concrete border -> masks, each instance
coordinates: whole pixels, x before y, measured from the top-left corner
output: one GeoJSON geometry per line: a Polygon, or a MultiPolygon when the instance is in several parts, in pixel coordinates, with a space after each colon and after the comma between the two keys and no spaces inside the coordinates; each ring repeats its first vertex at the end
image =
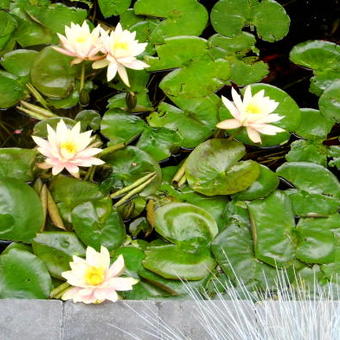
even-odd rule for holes
{"type": "MultiPolygon", "coordinates": [[[[218,333],[215,333],[214,337],[207,335],[207,329],[210,334],[217,332],[226,332],[235,336],[234,340],[249,339],[262,339],[254,336],[254,332],[260,335],[263,322],[259,322],[267,310],[270,316],[281,312],[280,302],[267,302],[255,304],[248,301],[207,301],[197,302],[190,300],[134,301],[130,300],[120,301],[116,303],[107,302],[99,305],[86,305],[81,303],[63,302],[55,300],[0,299],[0,340],[103,340],[140,339],[144,340],[155,339],[166,340],[197,339],[204,340],[221,338],[218,333]],[[206,323],[200,319],[200,310],[204,312],[205,316],[210,315],[210,320],[206,323]],[[223,326],[216,327],[216,322],[220,322],[223,319],[223,326]],[[161,321],[166,319],[166,324],[161,321]]],[[[328,320],[335,316],[339,318],[338,323],[340,328],[340,301],[330,302],[319,302],[308,303],[322,305],[330,314],[328,320]]],[[[296,311],[296,302],[283,302],[288,304],[296,311]]],[[[323,338],[315,338],[315,340],[323,340],[323,338]]]]}

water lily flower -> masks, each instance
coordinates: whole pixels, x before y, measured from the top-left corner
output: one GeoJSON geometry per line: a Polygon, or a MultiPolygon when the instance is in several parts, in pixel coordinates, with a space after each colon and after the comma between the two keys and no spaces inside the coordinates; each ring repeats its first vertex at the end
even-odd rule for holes
{"type": "Polygon", "coordinates": [[[110,34],[101,28],[101,33],[100,37],[102,44],[102,52],[106,55],[104,59],[96,61],[91,65],[95,69],[107,67],[107,80],[110,81],[115,77],[117,72],[124,83],[128,86],[130,86],[126,68],[137,70],[141,70],[150,66],[149,65],[135,58],[145,50],[147,43],[140,43],[135,38],[137,32],[131,32],[127,30],[123,30],[120,22],[110,34]]]}
{"type": "Polygon", "coordinates": [[[221,129],[233,129],[241,127],[246,127],[247,133],[251,141],[255,143],[261,143],[261,138],[260,134],[271,135],[275,135],[276,133],[285,131],[286,130],[268,123],[279,122],[283,117],[273,112],[275,111],[279,104],[279,103],[270,98],[265,96],[264,90],[260,91],[253,96],[251,90],[251,86],[247,86],[244,93],[243,102],[240,95],[232,87],[232,94],[233,102],[222,96],[222,101],[234,118],[235,119],[229,119],[219,122],[216,126],[221,129]]]}
{"type": "Polygon", "coordinates": [[[100,303],[106,300],[116,302],[119,298],[117,291],[125,291],[132,290],[134,285],[139,281],[130,277],[118,277],[124,272],[125,268],[123,255],[119,255],[116,261],[110,267],[110,255],[108,249],[102,245],[99,253],[89,246],[86,251],[86,260],[77,256],[73,256],[73,262],[70,263],[71,270],[61,274],[72,287],[66,290],[62,297],[63,301],[71,299],[75,302],[82,302],[87,304],[94,303],[100,303]]]}
{"type": "Polygon", "coordinates": [[[42,154],[47,157],[43,163],[38,164],[39,168],[47,169],[52,168],[52,174],[57,175],[65,168],[69,173],[75,177],[79,177],[79,167],[89,167],[93,165],[100,165],[105,163],[103,161],[93,156],[101,152],[102,149],[89,146],[93,139],[91,136],[92,130],[80,133],[80,121],[71,129],[67,128],[63,120],[59,120],[55,131],[51,126],[47,125],[48,136],[46,140],[40,137],[32,136],[33,139],[38,146],[38,151],[42,154]]]}
{"type": "Polygon", "coordinates": [[[80,63],[85,60],[95,60],[99,58],[98,54],[101,48],[101,44],[99,39],[100,31],[101,29],[99,25],[91,32],[89,26],[85,20],[81,26],[73,23],[69,26],[65,26],[65,36],[58,33],[58,36],[60,40],[62,47],[53,46],[54,49],[61,53],[75,58],[72,62],[72,64],[76,64],[80,63]]]}

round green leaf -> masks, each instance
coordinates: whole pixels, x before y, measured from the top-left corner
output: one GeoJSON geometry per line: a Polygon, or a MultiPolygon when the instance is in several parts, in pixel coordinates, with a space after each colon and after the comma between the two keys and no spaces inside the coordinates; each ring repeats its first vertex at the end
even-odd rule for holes
{"type": "Polygon", "coordinates": [[[200,280],[206,277],[212,271],[216,264],[209,251],[205,249],[195,253],[184,252],[182,249],[175,245],[164,245],[166,246],[152,247],[145,251],[145,259],[142,261],[145,268],[167,279],[173,279],[177,280],[181,279],[188,280],[200,280]]]}
{"type": "Polygon", "coordinates": [[[0,101],[0,109],[10,107],[18,103],[21,98],[22,100],[22,98],[24,94],[24,89],[22,85],[18,82],[16,77],[13,75],[9,73],[2,71],[0,71],[0,94],[1,92],[0,101]]]}
{"type": "Polygon", "coordinates": [[[0,9],[0,23],[1,21],[0,30],[0,37],[2,37],[6,36],[10,34],[16,29],[17,25],[17,23],[14,17],[9,13],[5,11],[0,9]]]}
{"type": "Polygon", "coordinates": [[[101,122],[101,133],[110,140],[113,144],[117,144],[123,142],[128,142],[134,139],[140,135],[146,126],[145,122],[139,117],[131,114],[119,113],[115,113],[111,111],[107,111],[104,115],[101,122]]]}
{"type": "Polygon", "coordinates": [[[331,130],[334,123],[323,116],[318,110],[306,108],[300,109],[301,115],[301,121],[299,126],[295,130],[296,134],[303,138],[308,139],[326,139],[328,134],[331,130]]]}
{"type": "Polygon", "coordinates": [[[70,94],[73,88],[75,67],[70,64],[71,58],[56,51],[51,47],[47,47],[40,51],[33,62],[30,75],[32,83],[43,95],[53,98],[65,98],[70,94]]]}
{"type": "Polygon", "coordinates": [[[30,242],[41,228],[44,222],[42,205],[38,196],[34,190],[22,181],[12,178],[2,177],[4,178],[0,178],[0,239],[17,241],[30,242]]]}
{"type": "Polygon", "coordinates": [[[15,75],[20,77],[24,77],[29,75],[31,66],[34,60],[38,53],[39,52],[32,50],[19,49],[6,53],[1,60],[1,64],[5,70],[15,75]]]}
{"type": "Polygon", "coordinates": [[[82,128],[85,129],[90,128],[94,130],[99,130],[101,120],[101,116],[97,111],[93,110],[82,110],[76,115],[75,120],[76,122],[80,121],[81,123],[82,128]]]}
{"type": "Polygon", "coordinates": [[[152,17],[163,18],[159,25],[155,28],[150,37],[151,40],[156,43],[161,43],[167,37],[186,35],[194,35],[198,36],[202,33],[206,26],[208,21],[208,13],[204,6],[195,0],[162,0],[161,5],[158,0],[137,0],[134,6],[135,14],[148,16],[152,17]]]}
{"type": "Polygon", "coordinates": [[[112,190],[118,190],[133,183],[139,179],[150,173],[156,172],[156,177],[141,193],[142,196],[147,196],[156,191],[161,182],[161,171],[158,164],[150,155],[134,146],[130,146],[122,150],[116,151],[108,156],[105,160],[107,164],[111,165],[112,169],[112,174],[105,181],[105,186],[109,187],[112,190]]]}
{"type": "Polygon", "coordinates": [[[28,181],[33,180],[33,167],[35,162],[36,154],[36,150],[29,149],[13,148],[4,148],[0,150],[0,177],[7,177],[14,178],[20,180],[24,182],[28,181]]]}
{"type": "Polygon", "coordinates": [[[52,179],[50,190],[64,220],[71,223],[71,213],[74,208],[79,205],[86,202],[92,202],[97,211],[97,214],[102,218],[104,218],[110,214],[112,204],[111,199],[103,194],[99,189],[98,185],[88,182],[65,176],[60,175],[52,179]]]}
{"type": "Polygon", "coordinates": [[[289,30],[290,19],[285,10],[280,4],[273,0],[263,0],[253,9],[254,13],[251,21],[256,27],[258,36],[262,39],[266,41],[273,42],[281,39],[286,36],[289,30]]]}
{"type": "Polygon", "coordinates": [[[186,203],[169,203],[155,210],[155,228],[158,233],[166,239],[183,247],[196,247],[208,245],[218,233],[218,228],[215,219],[205,210],[194,205],[186,203]]]}
{"type": "Polygon", "coordinates": [[[36,256],[28,251],[17,249],[12,249],[7,253],[0,256],[0,298],[41,299],[47,299],[52,288],[51,278],[44,263],[36,256]]]}
{"type": "Polygon", "coordinates": [[[164,128],[149,128],[144,130],[137,144],[140,149],[150,154],[156,161],[160,161],[165,159],[169,157],[173,152],[177,151],[181,143],[182,137],[175,131],[170,129],[164,128]]]}
{"type": "Polygon", "coordinates": [[[293,142],[290,146],[291,146],[291,150],[289,152],[285,157],[288,162],[311,162],[323,165],[323,166],[327,166],[327,147],[320,143],[311,141],[302,140],[298,140],[293,142]]]}
{"type": "Polygon", "coordinates": [[[297,188],[305,191],[310,193],[323,194],[333,196],[340,198],[340,184],[335,175],[326,168],[318,164],[307,162],[289,162],[285,163],[277,169],[277,174],[281,176],[293,184],[297,188]]]}
{"type": "Polygon", "coordinates": [[[68,232],[44,232],[38,234],[33,240],[32,245],[34,253],[44,262],[52,276],[59,279],[62,279],[61,273],[70,269],[69,263],[72,261],[72,256],[85,256],[85,249],[74,233],[68,232]]]}
{"type": "Polygon", "coordinates": [[[295,46],[290,53],[290,60],[296,64],[313,69],[313,70],[322,71],[326,70],[333,69],[335,65],[339,65],[340,51],[340,46],[335,43],[321,40],[314,40],[301,43],[295,46]]]}
{"type": "Polygon", "coordinates": [[[327,263],[331,263],[335,261],[335,252],[337,245],[337,237],[336,232],[339,233],[340,219],[340,214],[335,214],[325,218],[310,218],[300,219],[296,229],[299,237],[296,255],[299,260],[308,263],[318,263],[322,264],[327,263]]]}
{"type": "Polygon", "coordinates": [[[279,184],[279,179],[277,175],[264,165],[260,165],[260,173],[258,178],[253,183],[249,188],[234,195],[232,199],[243,200],[252,200],[260,198],[263,198],[267,196],[276,189],[279,184]]]}
{"type": "Polygon", "coordinates": [[[336,81],[324,91],[319,100],[319,106],[321,114],[327,119],[334,121],[338,123],[340,122],[340,80],[336,81]]]}
{"type": "Polygon", "coordinates": [[[292,232],[295,225],[294,215],[292,210],[291,203],[289,199],[284,192],[276,191],[265,199],[252,201],[248,205],[254,242],[254,246],[255,256],[260,260],[273,266],[284,266],[290,264],[294,258],[295,246],[293,242],[293,237],[292,232]]]}
{"type": "Polygon", "coordinates": [[[103,16],[107,18],[108,17],[115,15],[119,15],[125,11],[130,7],[131,1],[132,0],[99,0],[98,2],[100,10],[103,16]]]}
{"type": "MultiPolygon", "coordinates": [[[[216,128],[211,128],[207,126],[196,117],[190,112],[184,111],[176,107],[169,104],[163,102],[159,105],[158,110],[160,112],[154,112],[150,114],[147,118],[148,123],[152,127],[164,127],[173,130],[177,131],[182,138],[181,146],[187,148],[192,148],[196,146],[200,143],[207,139],[213,132],[216,128]]],[[[213,109],[205,112],[213,113],[213,109]]],[[[209,116],[212,117],[213,115],[209,116]]]]}
{"type": "Polygon", "coordinates": [[[211,21],[212,25],[216,32],[217,32],[228,37],[232,37],[240,33],[240,32],[245,25],[250,14],[250,8],[248,0],[219,0],[214,6],[211,12],[211,21]]]}
{"type": "Polygon", "coordinates": [[[106,247],[111,251],[118,248],[124,241],[126,236],[125,227],[123,222],[118,212],[113,210],[107,217],[100,217],[93,202],[87,202],[77,206],[72,212],[72,224],[75,231],[80,240],[85,244],[94,248],[100,250],[101,245],[106,247]]]}
{"type": "Polygon", "coordinates": [[[196,191],[208,196],[221,195],[226,195],[238,192],[246,189],[254,182],[259,175],[260,169],[257,163],[252,161],[238,162],[245,153],[245,149],[243,145],[237,142],[229,141],[225,139],[211,139],[199,145],[189,156],[186,161],[185,169],[186,177],[191,188],[196,191]]]}

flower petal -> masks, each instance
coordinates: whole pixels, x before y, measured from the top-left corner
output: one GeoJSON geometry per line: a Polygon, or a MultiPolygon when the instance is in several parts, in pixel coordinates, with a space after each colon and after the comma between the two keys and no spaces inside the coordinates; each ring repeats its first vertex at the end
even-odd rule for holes
{"type": "Polygon", "coordinates": [[[231,92],[234,103],[238,111],[241,111],[243,108],[243,103],[241,97],[236,91],[233,87],[231,91],[231,92]]]}
{"type": "Polygon", "coordinates": [[[239,128],[241,125],[240,121],[236,119],[228,119],[218,123],[216,126],[221,129],[232,129],[239,128]]]}
{"type": "Polygon", "coordinates": [[[118,65],[118,72],[120,77],[125,84],[129,87],[130,87],[130,85],[126,69],[123,65],[119,64],[118,65]]]}
{"type": "Polygon", "coordinates": [[[241,118],[240,117],[240,114],[238,110],[234,104],[234,103],[227,99],[226,97],[222,96],[221,98],[223,103],[229,111],[232,116],[237,119],[241,118]]]}
{"type": "Polygon", "coordinates": [[[133,289],[133,285],[137,284],[139,281],[139,280],[129,277],[125,278],[121,277],[114,277],[108,281],[108,285],[114,289],[114,290],[121,291],[128,291],[133,289]]]}
{"type": "Polygon", "coordinates": [[[92,266],[105,268],[105,270],[109,268],[110,264],[110,256],[109,252],[107,248],[103,246],[101,246],[100,252],[98,252],[94,249],[92,247],[88,247],[86,251],[86,261],[88,265],[92,266]]]}
{"type": "Polygon", "coordinates": [[[261,143],[261,139],[260,135],[256,130],[251,127],[247,126],[249,127],[246,128],[248,136],[252,142],[257,143],[261,143]]]}
{"type": "Polygon", "coordinates": [[[124,272],[125,268],[125,266],[124,257],[121,255],[119,255],[115,262],[111,265],[108,271],[108,278],[112,278],[120,275],[124,272]]]}

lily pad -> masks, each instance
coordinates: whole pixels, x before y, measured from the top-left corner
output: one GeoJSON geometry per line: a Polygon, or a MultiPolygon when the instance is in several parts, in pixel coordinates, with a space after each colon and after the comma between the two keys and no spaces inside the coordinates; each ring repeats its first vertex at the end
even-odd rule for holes
{"type": "Polygon", "coordinates": [[[319,100],[319,105],[321,114],[327,119],[332,120],[338,123],[340,122],[340,80],[332,83],[332,85],[326,88],[326,89],[321,96],[319,100]]]}
{"type": "Polygon", "coordinates": [[[335,262],[335,252],[338,245],[337,237],[339,237],[340,219],[340,214],[335,214],[325,218],[310,218],[300,219],[296,229],[299,236],[299,240],[296,255],[299,260],[308,263],[317,263],[321,264],[335,262]]]}
{"type": "Polygon", "coordinates": [[[44,262],[52,276],[59,279],[62,279],[61,273],[70,269],[69,263],[72,261],[72,256],[76,256],[85,257],[85,249],[74,233],[68,232],[44,232],[38,234],[33,240],[32,245],[34,253],[44,262]]]}
{"type": "Polygon", "coordinates": [[[256,180],[259,175],[260,171],[259,165],[253,161],[237,162],[242,158],[245,153],[245,149],[243,145],[237,142],[229,141],[225,139],[211,139],[199,145],[190,155],[186,160],[185,171],[189,186],[194,190],[208,196],[232,194],[246,189],[256,180]]]}
{"type": "Polygon", "coordinates": [[[100,10],[104,17],[109,17],[115,15],[119,15],[125,11],[130,7],[131,1],[132,0],[99,0],[98,2],[100,10]]]}
{"type": "Polygon", "coordinates": [[[288,162],[290,163],[285,163],[277,169],[277,174],[281,176],[293,184],[297,188],[305,191],[310,193],[330,195],[335,197],[340,198],[340,184],[336,177],[326,168],[318,164],[311,163],[307,162],[288,162]]]}
{"type": "Polygon", "coordinates": [[[104,219],[111,213],[111,205],[112,207],[111,199],[102,193],[97,185],[93,183],[84,181],[69,177],[60,175],[52,179],[50,190],[64,220],[71,224],[71,213],[74,208],[79,205],[86,202],[92,202],[94,207],[96,207],[97,214],[104,219]]]}
{"type": "Polygon", "coordinates": [[[19,77],[25,77],[29,75],[32,64],[34,60],[38,53],[37,51],[31,50],[22,49],[19,49],[6,53],[1,60],[1,64],[5,70],[19,77]]]}
{"type": "Polygon", "coordinates": [[[156,172],[156,178],[139,194],[142,196],[147,196],[155,192],[161,183],[161,171],[157,162],[147,153],[133,146],[129,146],[123,150],[120,150],[113,153],[105,158],[106,163],[112,167],[112,173],[104,182],[104,186],[112,190],[118,190],[133,183],[139,179],[150,173],[156,172]]]}
{"type": "Polygon", "coordinates": [[[10,73],[9,73],[2,71],[0,71],[0,91],[1,95],[0,100],[0,109],[10,107],[18,103],[20,99],[22,99],[24,95],[24,88],[21,83],[16,79],[18,78],[10,73]]]}
{"type": "Polygon", "coordinates": [[[8,177],[17,179],[25,182],[33,180],[33,169],[35,161],[36,155],[36,151],[31,149],[11,148],[4,148],[0,150],[0,177],[8,177]]]}
{"type": "Polygon", "coordinates": [[[33,62],[30,75],[32,83],[43,95],[53,98],[66,98],[71,92],[74,85],[74,77],[75,67],[72,68],[71,63],[71,58],[56,51],[51,47],[47,47],[40,51],[33,62]]]}
{"type": "Polygon", "coordinates": [[[241,200],[252,200],[260,198],[263,198],[267,196],[271,193],[278,187],[279,183],[279,179],[277,175],[264,165],[260,165],[260,172],[259,176],[253,183],[249,188],[234,195],[232,199],[241,200]]]}
{"type": "Polygon", "coordinates": [[[36,234],[42,227],[44,222],[42,205],[38,196],[34,190],[26,184],[18,179],[2,177],[0,180],[0,239],[26,242],[30,243],[36,234]]]}
{"type": "Polygon", "coordinates": [[[180,135],[176,131],[162,127],[160,128],[148,128],[144,130],[137,144],[140,149],[147,152],[157,161],[161,161],[167,158],[174,152],[176,152],[181,144],[182,139],[180,135]]]}
{"type": "Polygon", "coordinates": [[[324,217],[337,212],[339,208],[340,204],[340,199],[331,196],[315,193],[311,193],[301,190],[291,189],[285,191],[291,200],[293,209],[296,216],[309,217],[324,217]]]}
{"type": "Polygon", "coordinates": [[[177,280],[181,279],[188,280],[200,280],[208,276],[215,266],[216,264],[209,251],[206,249],[193,253],[185,252],[179,247],[175,245],[164,245],[166,246],[151,247],[145,251],[146,258],[143,261],[143,266],[147,269],[167,279],[173,279],[177,280]]]}
{"type": "Polygon", "coordinates": [[[123,142],[129,142],[139,136],[145,128],[146,126],[145,122],[137,116],[131,114],[123,113],[116,113],[111,111],[107,111],[103,117],[101,123],[101,133],[110,140],[113,144],[117,144],[123,142]]]}
{"type": "Polygon", "coordinates": [[[291,202],[284,192],[276,191],[265,199],[252,201],[248,205],[249,212],[254,243],[255,256],[260,260],[273,266],[286,266],[292,263],[295,255],[295,246],[293,242],[293,238],[292,231],[295,226],[294,215],[292,209],[291,202]]]}
{"type": "Polygon", "coordinates": [[[214,239],[218,232],[218,228],[215,219],[205,210],[194,205],[186,203],[169,203],[155,210],[155,229],[159,234],[169,241],[181,246],[181,248],[186,248],[206,246],[214,239]]]}
{"type": "Polygon", "coordinates": [[[196,0],[163,0],[160,7],[158,0],[137,0],[134,6],[135,14],[153,17],[162,18],[163,19],[158,26],[152,33],[150,39],[155,43],[161,43],[164,38],[173,36],[190,35],[198,36],[202,33],[206,26],[208,21],[208,14],[206,8],[196,0]]]}
{"type": "Polygon", "coordinates": [[[288,162],[311,162],[319,164],[325,166],[327,165],[327,147],[319,142],[315,141],[297,140],[291,144],[291,149],[285,157],[288,162]]]}
{"type": "Polygon", "coordinates": [[[114,210],[107,216],[100,216],[93,202],[86,202],[79,205],[72,210],[72,224],[76,234],[85,245],[93,247],[99,251],[101,246],[105,246],[110,251],[116,249],[124,242],[126,235],[125,226],[118,212],[114,210]]]}
{"type": "Polygon", "coordinates": [[[319,110],[312,109],[306,108],[301,109],[301,122],[295,131],[297,135],[303,138],[312,140],[319,139],[326,139],[334,124],[331,120],[329,120],[322,115],[319,110]]]}
{"type": "Polygon", "coordinates": [[[25,250],[13,249],[7,253],[0,256],[0,298],[43,299],[47,299],[52,288],[51,278],[44,263],[35,255],[25,250]]]}

